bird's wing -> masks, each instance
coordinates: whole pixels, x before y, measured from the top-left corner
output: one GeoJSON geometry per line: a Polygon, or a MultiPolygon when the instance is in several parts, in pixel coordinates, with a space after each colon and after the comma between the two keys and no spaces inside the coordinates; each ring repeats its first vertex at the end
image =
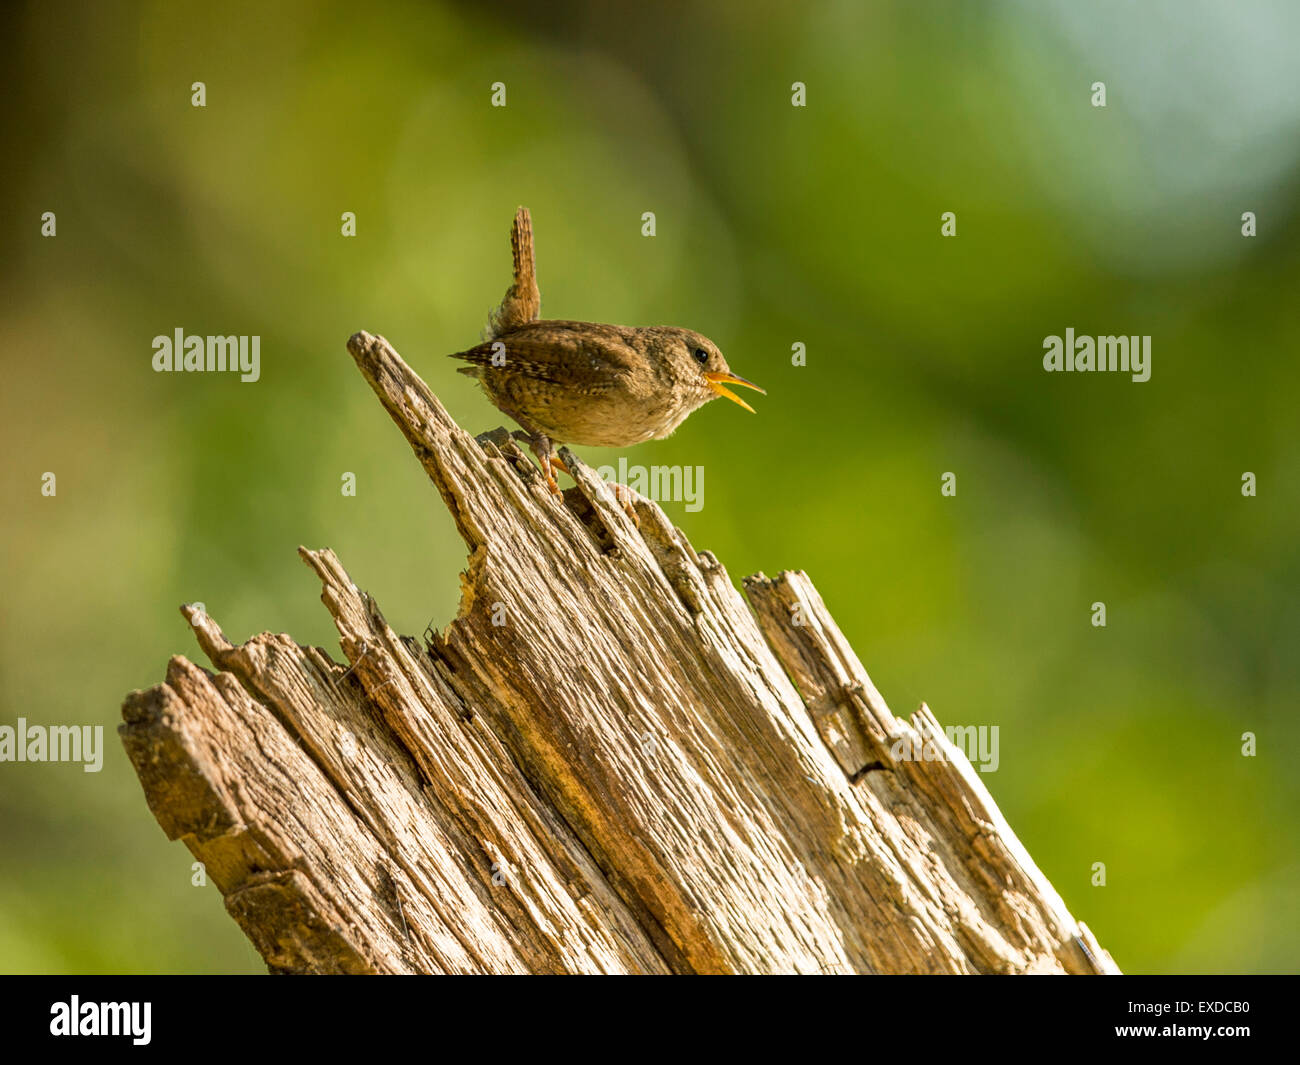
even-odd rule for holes
{"type": "Polygon", "coordinates": [[[450,356],[483,368],[567,386],[576,392],[606,390],[613,378],[632,372],[638,355],[628,342],[628,330],[622,327],[578,322],[542,320],[528,323],[499,337],[450,356]],[[498,344],[504,345],[504,364],[499,356],[498,344]]]}

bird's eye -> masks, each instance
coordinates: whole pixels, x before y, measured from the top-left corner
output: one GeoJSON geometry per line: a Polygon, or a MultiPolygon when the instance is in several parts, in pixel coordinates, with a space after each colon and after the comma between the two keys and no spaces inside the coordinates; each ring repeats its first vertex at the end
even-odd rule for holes
{"type": "Polygon", "coordinates": [[[702,348],[696,348],[694,354],[694,358],[702,365],[707,363],[709,358],[708,352],[702,348]]]}

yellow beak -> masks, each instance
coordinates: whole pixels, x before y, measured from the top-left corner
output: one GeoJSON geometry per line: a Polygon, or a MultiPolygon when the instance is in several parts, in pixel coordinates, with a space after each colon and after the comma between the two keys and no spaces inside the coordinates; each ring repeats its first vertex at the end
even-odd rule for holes
{"type": "Polygon", "coordinates": [[[730,399],[752,413],[755,413],[752,407],[742,399],[723,386],[727,384],[735,384],[752,389],[762,394],[766,394],[764,389],[743,378],[729,373],[713,372],[706,372],[704,376],[708,387],[718,395],[730,399]]]}

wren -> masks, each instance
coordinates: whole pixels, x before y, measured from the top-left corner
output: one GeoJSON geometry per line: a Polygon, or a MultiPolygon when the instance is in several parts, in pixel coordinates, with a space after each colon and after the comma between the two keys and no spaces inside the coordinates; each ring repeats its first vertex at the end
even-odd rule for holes
{"type": "Polygon", "coordinates": [[[519,207],[511,230],[515,279],[491,317],[485,342],[450,356],[473,364],[458,371],[476,378],[489,400],[522,428],[552,491],[559,492],[551,468],[564,469],[553,451],[557,443],[621,448],[670,435],[695,409],[722,395],[752,412],[752,407],[724,386],[730,383],[763,392],[758,386],[732,373],[715,343],[688,329],[669,327],[629,327],[577,321],[540,319],[540,295],[536,280],[532,229],[528,208],[519,207]]]}

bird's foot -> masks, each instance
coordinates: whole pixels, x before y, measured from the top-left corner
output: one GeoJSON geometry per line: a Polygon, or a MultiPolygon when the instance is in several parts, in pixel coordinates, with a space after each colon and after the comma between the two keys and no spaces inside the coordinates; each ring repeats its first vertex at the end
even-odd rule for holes
{"type": "Polygon", "coordinates": [[[567,473],[567,467],[555,456],[553,444],[548,437],[539,433],[533,434],[520,430],[512,434],[515,438],[528,444],[537,460],[542,475],[552,495],[563,496],[553,472],[553,467],[559,468],[563,472],[567,473]]]}
{"type": "Polygon", "coordinates": [[[624,511],[633,523],[635,527],[640,528],[640,520],[635,508],[633,500],[635,493],[629,487],[613,481],[611,485],[616,500],[620,503],[624,511]]]}
{"type": "MultiPolygon", "coordinates": [[[[640,528],[640,521],[633,502],[633,490],[614,481],[611,486],[613,488],[615,497],[624,511],[636,527],[640,528]]],[[[562,459],[557,456],[550,456],[549,465],[555,471],[572,477],[572,473],[562,459]]]]}
{"type": "MultiPolygon", "coordinates": [[[[571,472],[563,460],[556,456],[551,456],[549,460],[550,469],[556,473],[561,473],[572,478],[573,476],[571,472]]],[[[553,477],[551,484],[555,483],[553,477]]]]}
{"type": "MultiPolygon", "coordinates": [[[[634,505],[633,498],[635,494],[632,489],[617,482],[611,482],[615,497],[624,511],[636,527],[640,528],[640,521],[634,505]]],[[[557,456],[552,456],[549,461],[551,468],[572,478],[572,474],[562,459],[557,456]]]]}

